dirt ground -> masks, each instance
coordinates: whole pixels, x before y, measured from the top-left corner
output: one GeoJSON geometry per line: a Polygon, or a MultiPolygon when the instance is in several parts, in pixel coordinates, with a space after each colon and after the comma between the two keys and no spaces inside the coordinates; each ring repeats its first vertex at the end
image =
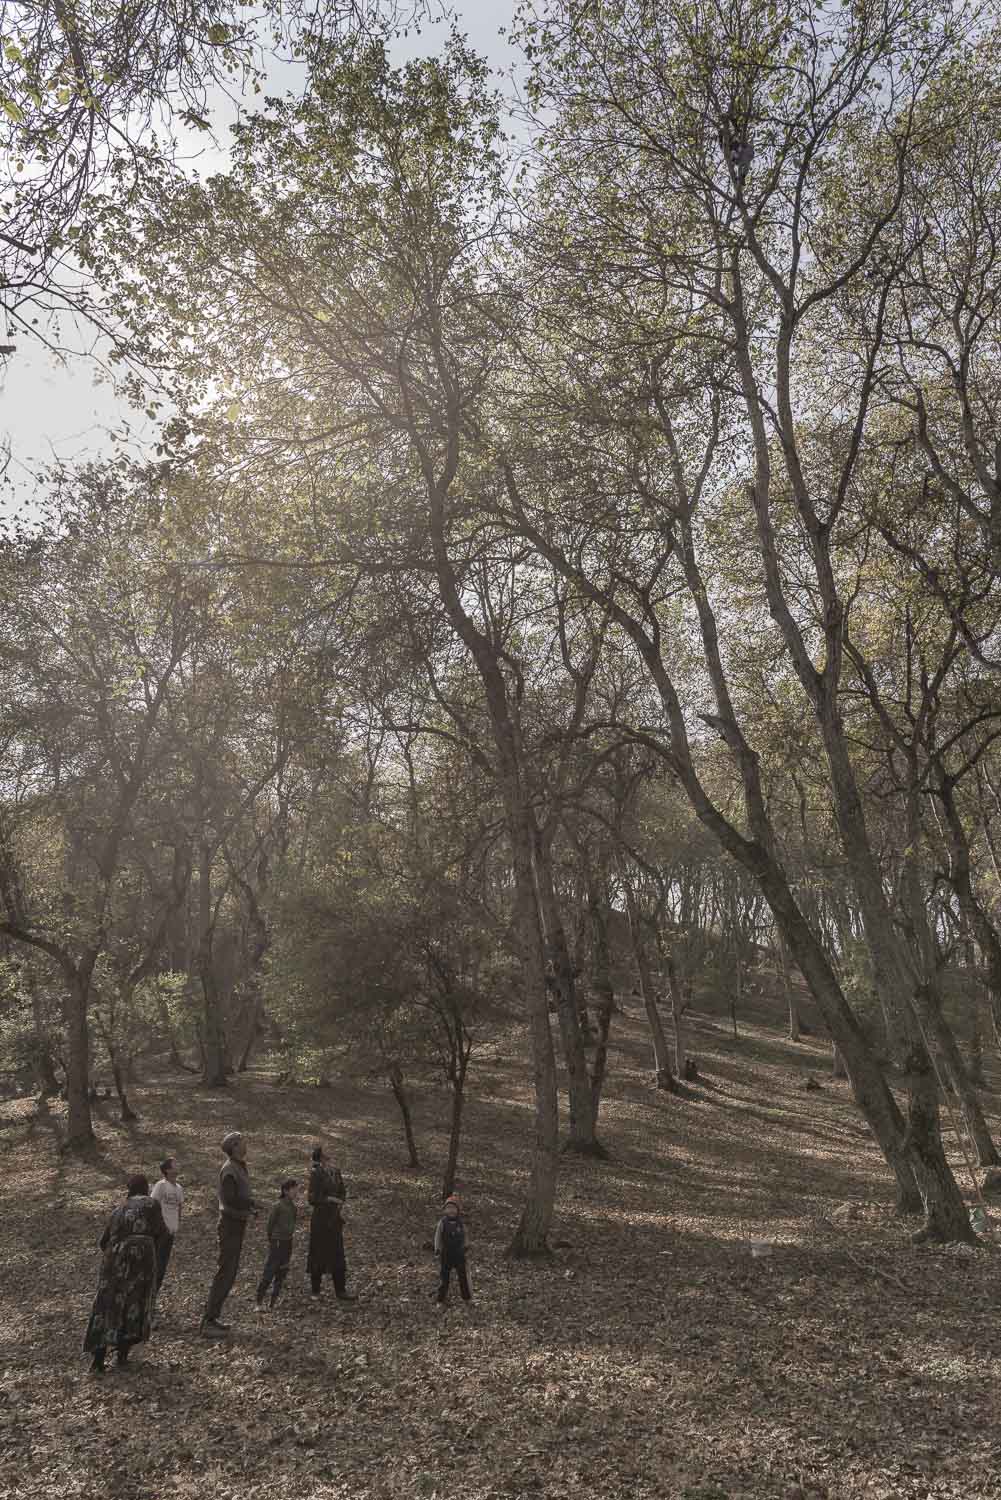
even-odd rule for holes
{"type": "MultiPolygon", "coordinates": [[[[340,1080],[330,1090],[275,1088],[262,1070],[213,1093],[186,1076],[147,1077],[135,1095],[142,1120],[126,1128],[101,1104],[99,1153],[84,1163],[59,1155],[60,1114],[23,1099],[0,1105],[0,1496],[194,1500],[290,1496],[301,1500],[361,1500],[591,1496],[699,1500],[885,1497],[1001,1497],[1001,1252],[913,1247],[891,1211],[890,1179],[819,1042],[786,1042],[778,1007],[761,1006],[734,1042],[720,1017],[695,1016],[690,1040],[706,1082],[684,1101],[649,1089],[649,1052],[637,1010],[616,1017],[602,1132],[610,1160],[562,1162],[554,1258],[547,1264],[510,1263],[502,1255],[519,1210],[531,1130],[526,1068],[517,1041],[474,1062],[462,1173],[475,1303],[434,1310],[433,1230],[448,1101],[431,1087],[415,1097],[419,1142],[429,1172],[408,1172],[392,1095],[373,1082],[340,1080]],[[324,1139],[343,1168],[349,1190],[347,1246],[354,1306],[310,1302],[304,1277],[306,1229],[299,1230],[286,1304],[272,1316],[253,1316],[253,1286],[264,1257],[263,1217],[250,1228],[225,1344],[200,1340],[196,1326],[213,1265],[218,1140],[232,1127],[246,1131],[256,1195],[266,1203],[287,1170],[304,1176],[310,1145],[324,1139]],[[162,1299],[162,1326],[125,1372],[90,1378],[80,1347],[98,1272],[97,1239],[129,1169],[153,1167],[168,1150],[179,1156],[188,1205],[162,1299]],[[853,1222],[832,1225],[827,1216],[845,1201],[859,1205],[853,1222]],[[751,1240],[768,1240],[772,1254],[752,1258],[751,1240]],[[823,1088],[803,1091],[811,1070],[823,1088]]],[[[997,1073],[983,1099],[999,1136],[997,1073]]]]}

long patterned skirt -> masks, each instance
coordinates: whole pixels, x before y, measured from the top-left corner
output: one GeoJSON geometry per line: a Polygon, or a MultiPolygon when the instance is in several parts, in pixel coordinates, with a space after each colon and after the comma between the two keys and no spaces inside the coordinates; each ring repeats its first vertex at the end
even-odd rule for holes
{"type": "Polygon", "coordinates": [[[85,1352],[92,1353],[98,1349],[119,1344],[144,1342],[149,1339],[156,1291],[157,1269],[156,1250],[153,1238],[147,1235],[134,1235],[108,1247],[103,1259],[98,1288],[83,1344],[85,1352]]]}

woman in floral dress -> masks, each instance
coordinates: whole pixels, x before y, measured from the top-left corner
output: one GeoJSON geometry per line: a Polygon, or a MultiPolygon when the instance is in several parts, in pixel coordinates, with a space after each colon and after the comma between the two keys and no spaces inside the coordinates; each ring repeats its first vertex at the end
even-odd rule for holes
{"type": "Polygon", "coordinates": [[[100,1248],[104,1253],[97,1292],[84,1341],[84,1351],[92,1355],[91,1372],[104,1373],[107,1347],[115,1346],[118,1365],[126,1365],[131,1346],[149,1339],[156,1291],[158,1245],[166,1230],[159,1204],[150,1197],[149,1183],[145,1176],[137,1173],[128,1180],[126,1202],[113,1212],[100,1241],[100,1248]]]}

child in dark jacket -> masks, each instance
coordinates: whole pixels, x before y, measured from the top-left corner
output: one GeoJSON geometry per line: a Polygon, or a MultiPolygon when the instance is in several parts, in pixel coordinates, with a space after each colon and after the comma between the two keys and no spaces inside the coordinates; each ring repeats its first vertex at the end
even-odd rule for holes
{"type": "Polygon", "coordinates": [[[467,1273],[465,1232],[459,1197],[453,1194],[445,1202],[443,1212],[436,1229],[434,1244],[435,1251],[439,1258],[440,1275],[436,1298],[438,1305],[446,1303],[452,1269],[456,1272],[461,1296],[465,1302],[471,1301],[471,1292],[467,1273]]]}
{"type": "Polygon", "coordinates": [[[281,1185],[280,1196],[271,1211],[267,1222],[268,1254],[256,1295],[257,1312],[264,1311],[266,1291],[271,1288],[270,1308],[274,1308],[281,1295],[290,1264],[292,1245],[297,1215],[298,1181],[293,1178],[286,1178],[281,1185]]]}

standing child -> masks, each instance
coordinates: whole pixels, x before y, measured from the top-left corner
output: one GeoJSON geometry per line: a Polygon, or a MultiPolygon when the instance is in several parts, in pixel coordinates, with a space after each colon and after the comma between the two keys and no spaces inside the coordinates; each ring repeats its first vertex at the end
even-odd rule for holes
{"type": "Polygon", "coordinates": [[[160,1205],[166,1232],[158,1244],[157,1282],[156,1291],[160,1292],[179,1227],[185,1192],[177,1179],[178,1167],[176,1158],[168,1157],[160,1163],[161,1179],[154,1185],[150,1197],[160,1205]]]}
{"type": "Polygon", "coordinates": [[[436,1298],[438,1305],[444,1305],[448,1294],[451,1271],[456,1270],[461,1297],[467,1302],[471,1300],[471,1292],[467,1273],[465,1232],[459,1197],[453,1194],[446,1199],[442,1215],[437,1225],[434,1242],[435,1252],[439,1256],[440,1275],[436,1298]]]}
{"type": "Polygon", "coordinates": [[[256,1305],[258,1313],[264,1311],[266,1291],[271,1287],[270,1308],[274,1308],[281,1296],[290,1263],[293,1238],[297,1216],[298,1181],[293,1178],[287,1178],[281,1183],[280,1196],[272,1209],[267,1222],[267,1232],[269,1251],[256,1294],[256,1305]]]}

